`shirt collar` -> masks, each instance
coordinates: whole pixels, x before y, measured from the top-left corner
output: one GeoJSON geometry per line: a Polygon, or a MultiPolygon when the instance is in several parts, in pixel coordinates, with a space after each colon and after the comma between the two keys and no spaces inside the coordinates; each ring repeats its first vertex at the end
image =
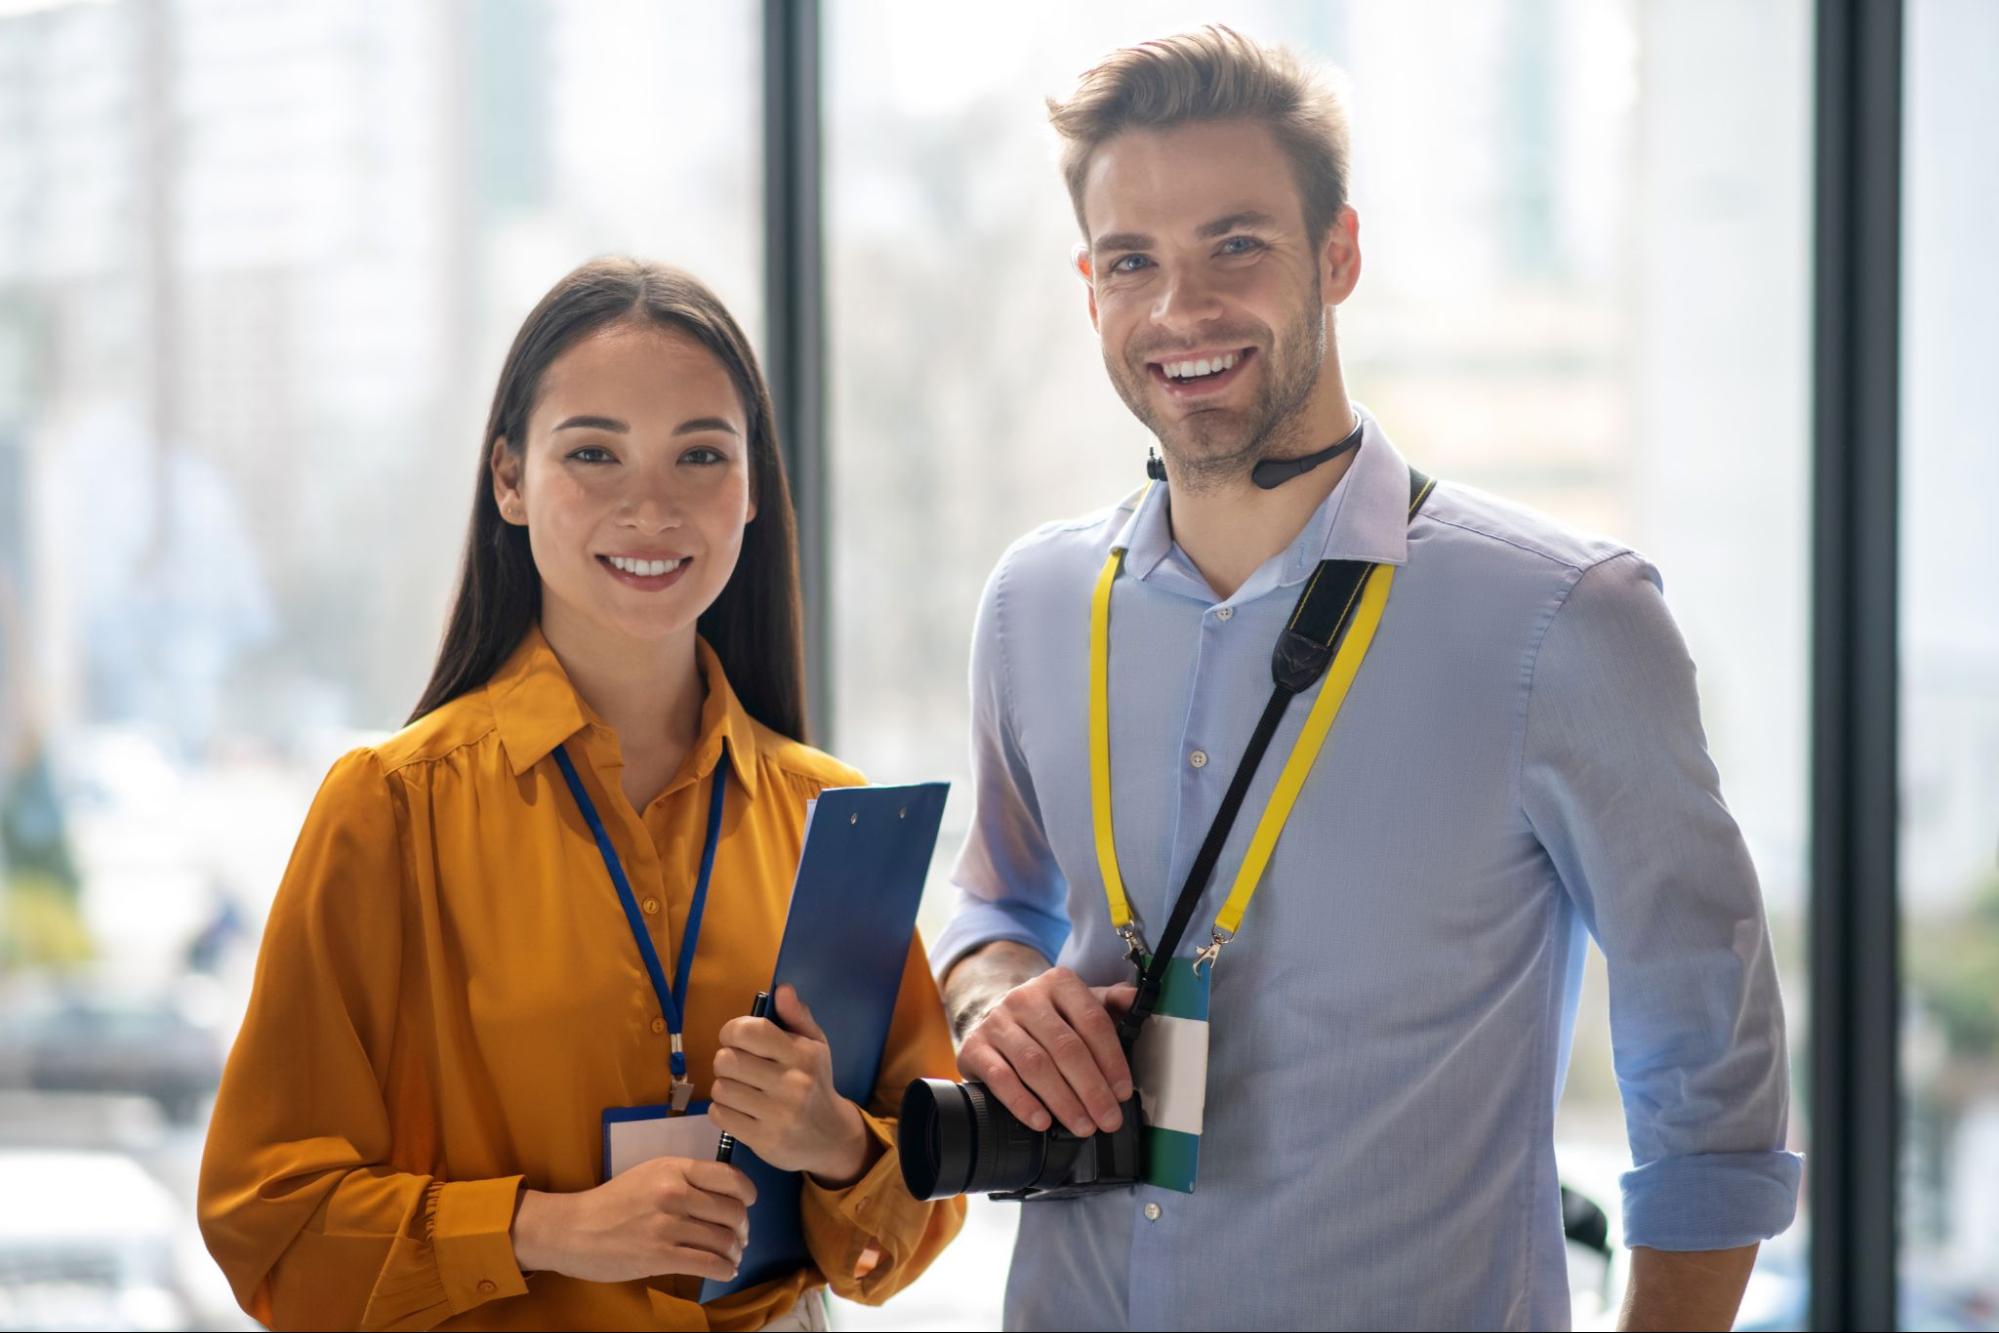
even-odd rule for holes
{"type": "MultiPolygon", "coordinates": [[[[485,687],[513,775],[520,776],[579,732],[597,728],[608,738],[611,731],[578,694],[537,623],[485,687]]],[[[756,797],[758,751],[754,723],[733,692],[717,655],[705,639],[696,637],[697,664],[707,685],[695,744],[675,783],[704,780],[712,773],[726,744],[734,774],[749,799],[756,797]]]]}
{"type": "MultiPolygon", "coordinates": [[[[1409,468],[1372,414],[1355,404],[1364,434],[1346,474],[1311,516],[1295,540],[1252,575],[1231,602],[1300,581],[1325,559],[1347,559],[1398,565],[1406,563],[1409,468]]],[[[1142,580],[1151,575],[1173,550],[1168,487],[1155,483],[1143,494],[1114,543],[1126,549],[1125,569],[1142,580]]]]}

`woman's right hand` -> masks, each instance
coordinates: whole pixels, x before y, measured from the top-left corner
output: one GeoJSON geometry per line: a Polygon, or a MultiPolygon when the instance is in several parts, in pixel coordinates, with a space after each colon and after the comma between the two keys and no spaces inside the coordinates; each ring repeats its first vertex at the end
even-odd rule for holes
{"type": "Polygon", "coordinates": [[[664,1157],[649,1160],[590,1190],[566,1195],[525,1190],[513,1227],[514,1252],[522,1271],[553,1271],[589,1281],[614,1282],[680,1273],[723,1281],[734,1278],[748,1237],[748,1207],[755,1201],[755,1188],[741,1170],[718,1162],[664,1157]]]}

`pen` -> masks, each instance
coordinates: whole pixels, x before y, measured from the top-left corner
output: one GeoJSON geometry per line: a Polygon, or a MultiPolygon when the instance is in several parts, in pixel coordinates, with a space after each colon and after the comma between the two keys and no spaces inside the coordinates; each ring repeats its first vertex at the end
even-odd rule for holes
{"type": "MultiPolygon", "coordinates": [[[[720,1163],[731,1163],[736,1141],[733,1135],[724,1132],[720,1137],[715,1160],[720,1163]]],[[[759,991],[754,998],[749,1015],[753,1018],[766,1018],[771,1002],[771,993],[767,991],[759,991]]]]}

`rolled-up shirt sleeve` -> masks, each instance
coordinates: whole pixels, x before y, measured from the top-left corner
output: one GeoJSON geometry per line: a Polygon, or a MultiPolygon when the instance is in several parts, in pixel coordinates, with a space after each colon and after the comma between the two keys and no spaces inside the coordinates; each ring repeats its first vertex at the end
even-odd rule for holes
{"type": "Polygon", "coordinates": [[[1033,780],[1013,726],[1005,638],[1008,562],[1003,558],[985,587],[974,628],[970,669],[973,801],[972,824],[951,878],[959,896],[954,916],[932,947],[931,962],[939,978],[962,956],[996,940],[1010,940],[1032,947],[1053,961],[1071,931],[1067,910],[1068,886],[1048,841],[1037,803],[1033,780]]]}
{"type": "Polygon", "coordinates": [[[1741,833],[1723,801],[1701,728],[1693,663],[1664,602],[1656,569],[1625,552],[1584,570],[1554,614],[1533,661],[1520,769],[1522,809],[1607,961],[1614,1060],[1635,1168],[1622,1178],[1624,1243],[1666,1250],[1720,1250],[1754,1243],[1785,1230],[1794,1218],[1802,1161],[1785,1149],[1789,1088],[1782,1005],[1757,878],[1741,833]]]}

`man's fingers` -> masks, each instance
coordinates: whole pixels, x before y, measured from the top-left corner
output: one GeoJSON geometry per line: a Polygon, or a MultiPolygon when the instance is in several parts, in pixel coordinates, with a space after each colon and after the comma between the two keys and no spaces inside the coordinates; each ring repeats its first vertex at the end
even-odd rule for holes
{"type": "MultiPolygon", "coordinates": [[[[1093,990],[1079,983],[1055,988],[1052,998],[1057,1013],[1069,1023],[1085,1045],[1117,1101],[1121,1103],[1132,1095],[1132,1079],[1125,1053],[1118,1039],[1116,1025],[1106,1010],[1105,1001],[1093,990]]],[[[1136,987],[1123,987],[1134,994],[1136,987]]],[[[1104,1125],[1103,1117],[1098,1115],[1099,1124],[1104,1125]]]]}
{"type": "Polygon", "coordinates": [[[967,1077],[980,1082],[1021,1122],[1036,1131],[1046,1130],[1052,1123],[1047,1110],[1020,1080],[1002,1054],[989,1043],[982,1040],[961,1052],[960,1069],[967,1077]]]}
{"type": "MultiPolygon", "coordinates": [[[[987,1020],[991,1041],[1024,1084],[1063,1125],[1079,1136],[1095,1132],[1095,1118],[1074,1086],[1072,1077],[1034,1031],[1016,1022],[1010,1015],[995,1014],[987,1020]]],[[[1059,1025],[1071,1048],[1062,1053],[1073,1062],[1088,1066],[1087,1077],[1078,1070],[1074,1078],[1095,1079],[1105,1099],[1110,1095],[1081,1041],[1063,1023],[1059,1025]]]]}
{"type": "Polygon", "coordinates": [[[1120,1017],[1128,1012],[1136,998],[1137,985],[1130,982],[1090,988],[1110,1014],[1120,1017]]]}
{"type": "MultiPolygon", "coordinates": [[[[1019,1020],[1024,1031],[1047,1055],[1085,1113],[1081,1121],[1062,1114],[1063,1122],[1077,1135],[1114,1130],[1122,1120],[1111,1077],[1099,1066],[1097,1055],[1066,1016],[1051,1003],[1028,1007],[1019,1020]]],[[[1094,1006],[1094,999],[1085,990],[1082,1004],[1094,1006]]]]}

